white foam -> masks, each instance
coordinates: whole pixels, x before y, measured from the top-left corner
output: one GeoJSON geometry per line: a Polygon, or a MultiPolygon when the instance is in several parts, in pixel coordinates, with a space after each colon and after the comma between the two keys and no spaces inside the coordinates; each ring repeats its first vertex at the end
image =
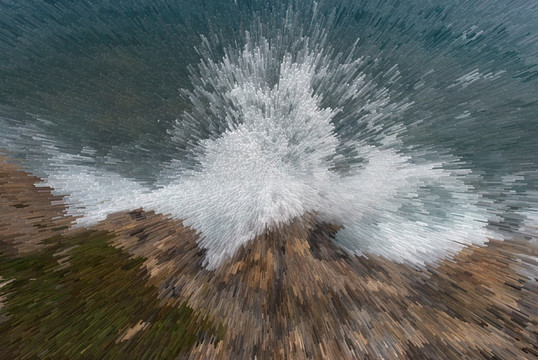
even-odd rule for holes
{"type": "MultiPolygon", "coordinates": [[[[284,224],[307,213],[316,213],[320,220],[334,222],[344,226],[337,238],[338,243],[352,253],[376,253],[398,261],[429,262],[466,244],[486,241],[488,233],[485,229],[487,214],[476,205],[481,198],[465,181],[470,171],[452,169],[457,159],[433,154],[403,154],[397,135],[406,129],[395,123],[387,131],[382,125],[396,113],[404,111],[410,104],[393,102],[388,91],[360,71],[361,60],[331,56],[331,50],[320,48],[318,42],[303,37],[294,41],[289,34],[272,42],[261,37],[249,37],[243,51],[227,50],[226,55],[219,63],[205,58],[199,69],[201,80],[190,95],[194,106],[205,106],[204,111],[186,115],[183,120],[189,129],[196,129],[200,123],[206,124],[205,133],[190,131],[198,165],[194,171],[169,170],[162,174],[175,177],[162,187],[151,191],[131,180],[89,166],[67,165],[49,172],[47,184],[67,195],[74,214],[82,214],[80,225],[88,225],[105,218],[108,213],[142,207],[183,219],[201,234],[200,245],[207,249],[206,266],[214,269],[247,242],[266,230],[284,224]],[[365,133],[345,138],[335,132],[336,115],[346,109],[347,126],[365,125],[365,133]],[[345,145],[359,162],[344,173],[337,166],[351,162],[338,149],[345,145]],[[320,105],[326,97],[338,97],[332,108],[320,105]],[[287,42],[294,53],[275,48],[287,42]],[[418,160],[425,157],[438,159],[433,161],[418,160]],[[314,49],[308,44],[318,44],[314,49]]],[[[186,125],[182,122],[175,130],[175,141],[184,141],[186,125]]],[[[398,81],[396,69],[390,81],[398,81]]]]}

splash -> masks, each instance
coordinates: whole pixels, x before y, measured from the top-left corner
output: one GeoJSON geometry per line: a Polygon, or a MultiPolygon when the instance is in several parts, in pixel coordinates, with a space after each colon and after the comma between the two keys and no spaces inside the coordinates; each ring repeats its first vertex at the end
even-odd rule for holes
{"type": "Polygon", "coordinates": [[[392,260],[416,263],[433,262],[467,244],[484,242],[492,234],[486,228],[489,215],[480,205],[483,196],[471,185],[481,181],[458,158],[437,150],[406,146],[402,138],[414,125],[414,121],[401,121],[415,104],[396,92],[400,77],[397,64],[375,75],[377,60],[362,53],[356,43],[342,54],[330,46],[327,29],[336,21],[334,15],[323,17],[313,6],[308,23],[290,9],[279,26],[259,20],[244,35],[242,48],[232,43],[218,51],[221,42],[201,37],[199,66],[190,70],[192,87],[182,93],[192,106],[176,122],[169,132],[171,144],[176,148],[175,157],[160,174],[156,186],[148,186],[97,166],[91,148],[75,156],[64,152],[61,145],[27,129],[13,132],[26,133],[40,144],[36,155],[46,149],[48,167],[44,170],[45,184],[64,196],[80,226],[90,226],[114,212],[143,207],[183,220],[200,233],[199,245],[207,250],[205,265],[212,270],[232,256],[243,245],[265,231],[275,229],[307,214],[312,215],[318,220],[341,225],[335,241],[353,254],[379,254],[392,260]]]}

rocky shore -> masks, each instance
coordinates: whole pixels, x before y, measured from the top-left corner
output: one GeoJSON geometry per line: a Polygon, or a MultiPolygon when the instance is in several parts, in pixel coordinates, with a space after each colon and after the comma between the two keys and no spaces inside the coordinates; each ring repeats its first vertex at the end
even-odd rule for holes
{"type": "Polygon", "coordinates": [[[113,214],[89,230],[73,227],[61,198],[52,195],[50,188],[36,187],[40,180],[24,172],[4,158],[0,160],[0,249],[2,253],[0,328],[0,357],[43,358],[122,358],[263,359],[463,359],[534,359],[538,354],[538,288],[536,277],[538,248],[525,240],[506,242],[491,240],[483,247],[469,247],[438,264],[417,268],[373,256],[352,257],[333,243],[332,238],[338,229],[330,224],[318,224],[309,215],[252,240],[214,272],[203,268],[204,250],[197,246],[198,234],[180,221],[140,209],[113,214]],[[55,315],[60,307],[76,303],[71,313],[55,315]],[[58,287],[67,289],[64,293],[43,295],[47,291],[54,292],[58,287]],[[37,334],[39,345],[26,338],[37,334]],[[25,316],[36,307],[40,307],[39,313],[25,316]],[[95,299],[96,294],[107,298],[102,303],[95,299]]]}

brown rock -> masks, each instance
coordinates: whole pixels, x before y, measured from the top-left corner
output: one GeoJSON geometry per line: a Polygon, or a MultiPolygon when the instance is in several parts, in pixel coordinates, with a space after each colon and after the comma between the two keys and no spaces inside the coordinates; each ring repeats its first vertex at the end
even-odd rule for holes
{"type": "Polygon", "coordinates": [[[23,171],[4,157],[0,156],[0,252],[9,255],[15,255],[41,249],[44,245],[43,241],[59,233],[70,225],[72,218],[66,216],[64,203],[62,197],[51,195],[52,188],[39,186],[41,180],[23,171]]]}
{"type": "Polygon", "coordinates": [[[526,259],[536,255],[536,250],[526,242],[505,242],[491,241],[484,247],[470,247],[437,265],[416,269],[378,257],[360,258],[349,256],[330,241],[337,228],[305,218],[254,239],[218,269],[210,272],[201,267],[203,252],[196,247],[196,232],[182,226],[181,222],[138,210],[130,213],[111,216],[100,225],[115,231],[119,236],[118,245],[135,254],[147,257],[146,265],[167,301],[180,303],[186,299],[192,308],[206,312],[224,324],[226,330],[225,339],[214,347],[210,340],[199,345],[191,354],[193,358],[295,359],[416,358],[532,358],[536,356],[537,292],[535,282],[522,274],[522,267],[533,267],[526,259]]]}
{"type": "MultiPolygon", "coordinates": [[[[217,344],[212,337],[202,340],[189,355],[194,359],[375,359],[379,358],[444,359],[479,358],[494,359],[531,359],[537,357],[538,287],[535,280],[537,252],[536,245],[527,241],[500,242],[492,240],[483,247],[469,247],[438,264],[415,268],[374,256],[356,257],[343,252],[331,239],[339,228],[326,224],[317,224],[310,215],[257,237],[247,244],[215,271],[208,271],[202,267],[204,251],[197,246],[198,235],[179,221],[140,209],[111,215],[94,228],[115,233],[115,245],[135,256],[144,256],[151,283],[159,287],[163,303],[180,305],[187,300],[188,305],[224,325],[224,339],[217,344]]],[[[65,230],[73,219],[66,216],[62,198],[51,195],[51,188],[35,187],[40,180],[23,172],[2,158],[0,162],[0,242],[2,251],[12,255],[40,249],[44,246],[43,241],[65,230]]],[[[145,329],[141,323],[118,335],[119,341],[145,329]]]]}

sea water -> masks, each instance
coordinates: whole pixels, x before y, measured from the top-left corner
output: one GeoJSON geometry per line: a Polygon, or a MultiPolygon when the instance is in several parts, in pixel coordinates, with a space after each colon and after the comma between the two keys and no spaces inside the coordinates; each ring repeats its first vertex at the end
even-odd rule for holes
{"type": "Polygon", "coordinates": [[[120,2],[98,1],[5,2],[0,5],[2,95],[0,99],[0,144],[10,157],[23,158],[25,167],[64,197],[79,226],[90,226],[116,212],[143,207],[182,220],[200,233],[199,245],[207,250],[205,265],[214,269],[254,237],[306,216],[341,226],[334,241],[352,254],[378,254],[393,260],[417,264],[433,262],[469,244],[482,244],[490,238],[536,238],[538,166],[538,5],[533,2],[471,1],[442,2],[360,1],[203,1],[197,3],[161,0],[120,2]]]}

